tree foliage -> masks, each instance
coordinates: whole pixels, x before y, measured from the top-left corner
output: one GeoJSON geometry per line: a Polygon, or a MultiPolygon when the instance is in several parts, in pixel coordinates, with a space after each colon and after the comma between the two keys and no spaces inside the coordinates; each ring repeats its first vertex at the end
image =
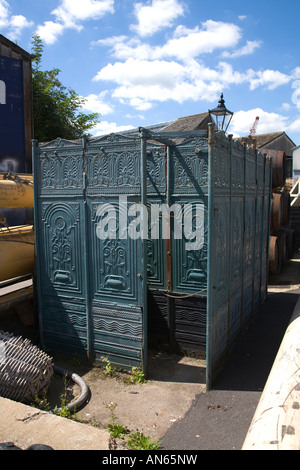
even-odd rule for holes
{"type": "Polygon", "coordinates": [[[41,68],[43,49],[43,44],[41,38],[35,33],[32,38],[32,52],[33,56],[32,65],[33,101],[34,133],[34,138],[41,142],[45,142],[53,140],[59,137],[71,140],[80,138],[84,134],[85,134],[97,124],[100,115],[97,113],[86,114],[80,111],[86,100],[75,92],[73,89],[64,87],[58,77],[61,71],[57,69],[43,71],[41,68]]]}

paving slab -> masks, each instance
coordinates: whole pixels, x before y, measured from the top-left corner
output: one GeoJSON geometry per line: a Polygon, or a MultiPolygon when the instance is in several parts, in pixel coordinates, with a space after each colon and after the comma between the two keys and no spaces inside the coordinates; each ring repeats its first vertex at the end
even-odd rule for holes
{"type": "Polygon", "coordinates": [[[0,443],[11,442],[17,447],[24,450],[33,445],[46,445],[50,447],[54,450],[108,450],[110,437],[107,431],[83,424],[69,419],[63,418],[5,398],[0,397],[0,443]]]}

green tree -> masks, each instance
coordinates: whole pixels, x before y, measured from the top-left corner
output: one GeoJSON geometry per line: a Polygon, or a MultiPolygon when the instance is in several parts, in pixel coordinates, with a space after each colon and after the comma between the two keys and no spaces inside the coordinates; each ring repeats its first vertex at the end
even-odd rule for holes
{"type": "Polygon", "coordinates": [[[79,96],[73,89],[64,87],[58,77],[60,72],[59,68],[48,71],[42,71],[41,66],[43,50],[43,44],[41,38],[35,33],[32,37],[32,53],[33,57],[32,64],[33,104],[34,130],[34,138],[41,142],[45,142],[53,140],[59,137],[66,139],[77,139],[94,127],[99,121],[100,114],[96,113],[86,114],[80,111],[86,101],[83,97],[79,96]]]}

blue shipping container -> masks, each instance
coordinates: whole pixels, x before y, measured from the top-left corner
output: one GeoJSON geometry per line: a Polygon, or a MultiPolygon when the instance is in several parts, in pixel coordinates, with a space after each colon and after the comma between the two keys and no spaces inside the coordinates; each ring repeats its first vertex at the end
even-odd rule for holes
{"type": "Polygon", "coordinates": [[[25,136],[24,113],[23,78],[23,70],[22,61],[5,57],[0,57],[0,149],[0,171],[3,172],[9,171],[21,173],[25,173],[25,136]]]}

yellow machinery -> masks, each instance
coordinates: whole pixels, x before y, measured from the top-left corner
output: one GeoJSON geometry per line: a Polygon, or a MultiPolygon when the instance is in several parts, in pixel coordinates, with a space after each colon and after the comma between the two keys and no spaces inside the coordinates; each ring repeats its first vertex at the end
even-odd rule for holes
{"type": "Polygon", "coordinates": [[[4,228],[0,227],[0,282],[20,276],[32,273],[34,268],[34,231],[33,226],[27,225],[29,226],[24,226],[4,228]]]}
{"type": "Polygon", "coordinates": [[[33,201],[33,182],[32,175],[20,175],[12,177],[8,174],[2,173],[0,176],[0,207],[3,209],[26,208],[32,208],[34,204],[33,201]]]}
{"type": "Polygon", "coordinates": [[[19,287],[16,282],[16,291],[12,288],[3,287],[17,279],[18,280],[25,276],[34,272],[34,252],[35,238],[33,225],[26,225],[9,227],[5,217],[1,216],[1,209],[33,208],[33,179],[32,175],[12,175],[8,173],[0,173],[0,277],[1,288],[0,297],[0,311],[9,309],[13,305],[26,299],[32,295],[32,287],[25,288],[19,287]]]}

